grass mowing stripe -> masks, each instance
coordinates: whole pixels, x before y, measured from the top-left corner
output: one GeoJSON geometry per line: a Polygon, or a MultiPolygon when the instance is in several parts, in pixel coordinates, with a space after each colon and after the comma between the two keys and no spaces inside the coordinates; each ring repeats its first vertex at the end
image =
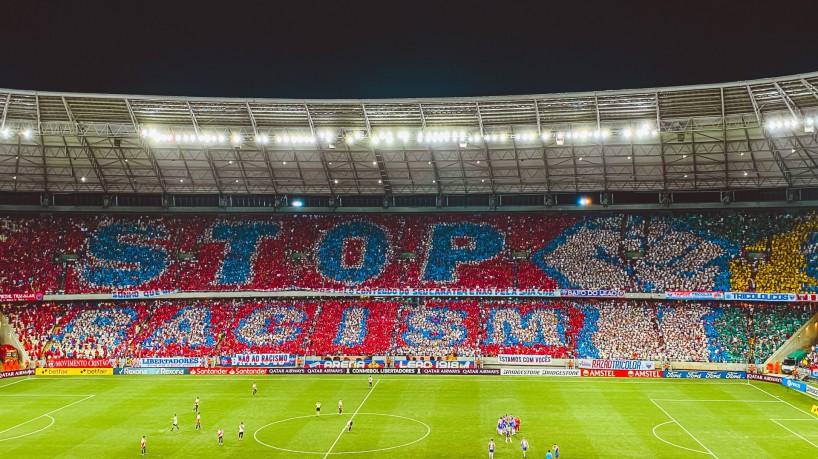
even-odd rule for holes
{"type": "Polygon", "coordinates": [[[688,430],[672,416],[669,413],[653,400],[651,399],[652,403],[663,412],[681,428],[711,455],[715,458],[718,459],[716,455],[700,441],[688,430]]]}
{"type": "MultiPolygon", "coordinates": [[[[372,388],[367,394],[362,402],[357,409],[353,414],[349,421],[350,423],[358,413],[365,403],[369,397],[374,391],[381,379],[378,379],[375,383],[372,388]]],[[[333,443],[327,452],[324,456],[325,459],[329,456],[332,450],[340,439],[344,432],[347,426],[344,426],[338,436],[333,443]]]]}

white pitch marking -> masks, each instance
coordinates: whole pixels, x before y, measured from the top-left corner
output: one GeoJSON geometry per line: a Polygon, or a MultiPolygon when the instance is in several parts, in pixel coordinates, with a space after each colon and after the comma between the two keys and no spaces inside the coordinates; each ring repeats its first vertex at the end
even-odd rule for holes
{"type": "Polygon", "coordinates": [[[744,400],[728,399],[720,400],[710,399],[712,400],[704,399],[651,399],[655,401],[668,402],[683,402],[690,403],[707,402],[722,403],[726,402],[743,403],[781,403],[781,401],[775,400],[744,400]]]}
{"type": "Polygon", "coordinates": [[[811,445],[816,448],[818,448],[818,445],[817,445],[799,434],[788,428],[774,419],[771,419],[771,421],[777,424],[791,433],[796,436],[800,438],[811,445]]]}
{"type": "Polygon", "coordinates": [[[51,421],[49,425],[35,431],[20,435],[13,437],[2,439],[0,439],[0,442],[3,442],[21,438],[38,433],[47,429],[51,427],[55,423],[55,419],[53,417],[46,415],[42,415],[51,419],[51,421]]]}
{"type": "Polygon", "coordinates": [[[2,388],[16,384],[22,382],[27,381],[31,379],[32,378],[29,377],[22,379],[0,386],[0,388],[2,388]]]}
{"type": "Polygon", "coordinates": [[[52,414],[79,403],[88,400],[96,395],[89,395],[89,396],[77,401],[73,402],[69,404],[46,413],[38,416],[29,420],[11,427],[0,432],[2,434],[9,431],[27,424],[36,420],[42,417],[48,417],[52,414]]]}
{"type": "Polygon", "coordinates": [[[661,441],[672,446],[693,452],[699,453],[707,455],[710,455],[710,453],[703,451],[693,449],[673,443],[666,440],[662,438],[656,433],[656,429],[662,426],[667,424],[676,423],[676,421],[670,420],[672,421],[667,421],[663,423],[656,425],[652,430],[654,436],[661,441]]]}
{"type": "Polygon", "coordinates": [[[664,413],[683,430],[701,446],[711,455],[716,459],[718,459],[718,457],[689,431],[680,423],[664,409],[651,398],[651,402],[664,413]]]}
{"type": "Polygon", "coordinates": [[[798,407],[765,390],[755,385],[747,383],[752,387],[768,395],[781,402],[786,404],[799,411],[803,412],[807,414],[811,417],[814,416],[810,412],[804,409],[798,407]]]}
{"type": "MultiPolygon", "coordinates": [[[[378,379],[375,384],[372,388],[367,394],[362,402],[357,409],[353,414],[349,422],[351,422],[358,413],[365,403],[370,395],[372,394],[379,383],[381,379],[378,379]]],[[[326,459],[330,454],[332,450],[337,443],[343,435],[343,434],[346,429],[345,425],[338,436],[325,455],[323,459],[326,459]]]]}
{"type": "MultiPolygon", "coordinates": [[[[406,447],[424,440],[431,433],[431,428],[428,424],[413,418],[391,414],[360,412],[359,416],[369,415],[374,416],[382,416],[398,418],[413,421],[426,427],[427,431],[423,436],[410,442],[398,445],[376,449],[356,451],[333,452],[332,455],[363,454],[381,452],[406,447]]],[[[294,420],[310,418],[314,418],[316,415],[304,415],[272,422],[257,429],[254,434],[254,439],[260,444],[270,448],[290,453],[307,454],[313,454],[318,455],[325,454],[324,452],[295,450],[278,447],[259,440],[257,434],[266,428],[271,426],[294,420]]]]}

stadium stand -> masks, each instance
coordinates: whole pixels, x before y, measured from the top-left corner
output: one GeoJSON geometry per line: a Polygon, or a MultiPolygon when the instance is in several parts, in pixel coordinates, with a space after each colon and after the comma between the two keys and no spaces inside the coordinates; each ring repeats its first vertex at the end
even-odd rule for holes
{"type": "Polygon", "coordinates": [[[0,224],[0,255],[10,262],[0,268],[0,285],[5,293],[84,293],[129,290],[279,290],[293,288],[328,289],[384,287],[447,288],[573,288],[652,292],[671,290],[787,292],[818,292],[818,218],[813,214],[783,215],[739,213],[737,219],[716,215],[647,216],[625,215],[574,217],[515,214],[484,216],[439,215],[413,216],[323,216],[315,215],[275,217],[53,217],[41,219],[5,217],[0,224]]]}
{"type": "Polygon", "coordinates": [[[72,303],[41,303],[18,306],[4,305],[0,311],[10,318],[30,354],[39,357],[113,358],[161,356],[229,356],[241,353],[286,353],[302,355],[401,355],[438,357],[510,354],[538,354],[556,357],[590,357],[687,361],[738,362],[767,358],[817,311],[813,304],[788,304],[606,300],[480,300],[476,299],[401,301],[334,299],[320,300],[266,301],[255,300],[207,301],[194,300],[158,301],[151,304],[127,301],[110,304],[72,303]]]}

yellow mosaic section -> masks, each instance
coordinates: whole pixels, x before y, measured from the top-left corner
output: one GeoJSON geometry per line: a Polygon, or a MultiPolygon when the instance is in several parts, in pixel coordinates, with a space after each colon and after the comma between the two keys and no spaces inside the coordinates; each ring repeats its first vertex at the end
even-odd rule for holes
{"type": "MultiPolygon", "coordinates": [[[[814,286],[818,285],[818,279],[805,275],[806,260],[801,251],[804,244],[811,233],[818,231],[818,217],[812,215],[804,221],[797,223],[792,232],[774,235],[771,241],[771,255],[769,261],[761,263],[755,277],[755,287],[758,292],[798,293],[804,292],[803,285],[814,286]]],[[[731,288],[735,291],[746,291],[751,275],[751,265],[745,260],[735,259],[730,262],[731,276],[731,288]]],[[[762,241],[746,248],[749,251],[766,251],[766,242],[762,241]]]]}

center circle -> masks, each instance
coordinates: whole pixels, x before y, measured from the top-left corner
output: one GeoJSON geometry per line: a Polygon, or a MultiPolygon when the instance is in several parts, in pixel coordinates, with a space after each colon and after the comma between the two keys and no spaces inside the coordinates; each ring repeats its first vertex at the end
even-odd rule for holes
{"type": "MultiPolygon", "coordinates": [[[[430,434],[431,430],[429,425],[416,419],[398,415],[378,413],[356,413],[355,418],[356,423],[359,417],[374,416],[389,417],[399,419],[405,421],[421,426],[425,429],[425,433],[420,437],[414,440],[397,445],[365,450],[329,452],[333,455],[371,453],[391,450],[399,448],[406,447],[424,440],[430,434]]],[[[277,425],[307,419],[316,419],[316,415],[303,415],[272,422],[257,429],[254,433],[254,439],[260,444],[269,448],[285,452],[300,454],[309,454],[326,455],[328,451],[310,451],[291,449],[286,448],[267,443],[259,439],[259,433],[268,428],[277,425]]],[[[327,417],[335,417],[330,415],[327,417]]]]}

